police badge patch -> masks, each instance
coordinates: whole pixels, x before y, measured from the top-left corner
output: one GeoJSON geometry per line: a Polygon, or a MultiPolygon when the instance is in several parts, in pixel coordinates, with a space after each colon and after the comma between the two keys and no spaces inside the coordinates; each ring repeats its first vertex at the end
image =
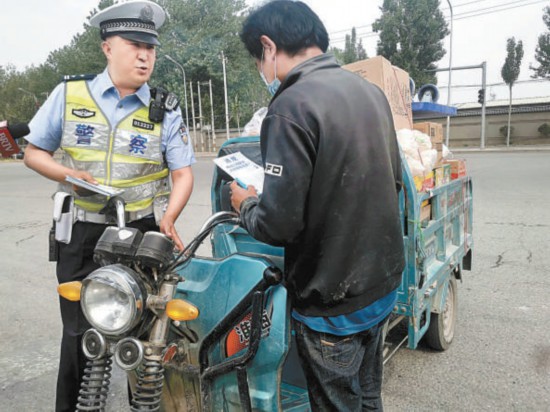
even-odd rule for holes
{"type": "Polygon", "coordinates": [[[134,127],[143,129],[151,131],[154,130],[154,124],[152,123],[145,122],[135,119],[133,119],[132,124],[134,127]]]}
{"type": "Polygon", "coordinates": [[[71,111],[74,116],[81,118],[89,118],[95,116],[96,112],[95,111],[91,111],[85,108],[80,108],[82,109],[72,109],[72,111],[71,111]]]}
{"type": "Polygon", "coordinates": [[[183,141],[185,145],[187,145],[189,140],[189,137],[186,125],[182,122],[179,129],[180,134],[183,141]]]}

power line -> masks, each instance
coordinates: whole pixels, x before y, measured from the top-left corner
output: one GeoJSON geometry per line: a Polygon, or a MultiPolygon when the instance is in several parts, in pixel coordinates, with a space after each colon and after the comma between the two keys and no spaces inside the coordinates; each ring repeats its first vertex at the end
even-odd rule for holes
{"type": "MultiPolygon", "coordinates": [[[[453,20],[455,21],[499,12],[546,2],[547,0],[516,0],[511,2],[492,6],[480,9],[472,10],[454,15],[453,20]]],[[[379,36],[378,32],[370,31],[361,34],[355,33],[358,40],[379,36]]],[[[345,41],[345,37],[338,37],[335,39],[331,39],[330,43],[334,48],[334,45],[345,41]]],[[[458,6],[481,2],[486,0],[479,0],[474,2],[464,3],[458,6]]],[[[450,16],[445,18],[446,21],[450,21],[450,16]]],[[[371,26],[373,25],[367,25],[365,26],[359,26],[363,28],[371,26]]],[[[341,30],[337,32],[344,32],[345,30],[341,30]]],[[[351,32],[352,29],[347,29],[351,32]]]]}
{"type": "MultiPolygon", "coordinates": [[[[527,79],[525,80],[519,80],[515,82],[514,81],[514,85],[519,84],[533,83],[544,82],[548,82],[548,80],[546,79],[527,79]]],[[[480,88],[482,84],[462,84],[460,85],[452,85],[451,88],[480,88]]],[[[500,82],[496,83],[490,83],[486,84],[486,87],[507,86],[508,85],[504,82],[500,82]]],[[[440,89],[446,89],[449,87],[446,85],[442,85],[437,87],[440,89]]]]}
{"type": "MultiPolygon", "coordinates": [[[[460,4],[457,4],[453,6],[454,9],[471,4],[478,4],[488,0],[475,0],[477,1],[472,1],[460,4]]],[[[339,33],[345,32],[349,32],[352,30],[350,29],[343,29],[339,30],[333,31],[327,34],[329,34],[329,36],[339,33]]],[[[355,26],[353,27],[357,30],[365,28],[372,27],[372,24],[366,24],[368,25],[355,26]]],[[[447,10],[449,10],[448,6],[447,8],[442,8],[442,11],[447,10]]]]}
{"type": "Polygon", "coordinates": [[[367,25],[359,26],[355,27],[355,26],[351,29],[345,29],[334,31],[329,33],[328,32],[329,36],[333,34],[344,32],[351,32],[351,31],[354,27],[356,30],[364,28],[371,27],[372,25],[373,24],[369,24],[367,25]]]}
{"type": "MultiPolygon", "coordinates": [[[[467,5],[474,4],[478,4],[484,1],[488,1],[486,0],[475,0],[477,1],[472,1],[464,3],[453,5],[453,7],[454,9],[462,7],[467,5]]],[[[442,12],[444,10],[449,10],[449,7],[446,7],[442,8],[442,12]]]]}
{"type": "MultiPolygon", "coordinates": [[[[501,5],[493,6],[482,9],[473,10],[466,12],[461,13],[455,16],[454,15],[454,20],[461,20],[467,18],[475,17],[483,15],[496,13],[501,11],[505,11],[517,8],[524,7],[540,3],[546,2],[549,0],[534,0],[536,1],[528,0],[520,0],[507,3],[501,5]],[[520,2],[522,4],[516,4],[520,2]],[[531,1],[527,3],[526,1],[531,1]],[[509,6],[511,7],[504,7],[509,6]]],[[[446,20],[450,20],[450,17],[446,17],[446,20]]]]}

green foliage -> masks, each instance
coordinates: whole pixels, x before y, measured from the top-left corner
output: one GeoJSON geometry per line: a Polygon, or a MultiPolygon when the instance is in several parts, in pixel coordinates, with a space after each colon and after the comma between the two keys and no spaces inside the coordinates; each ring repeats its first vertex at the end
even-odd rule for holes
{"type": "MultiPolygon", "coordinates": [[[[238,35],[244,19],[242,12],[246,7],[244,0],[166,0],[165,5],[171,17],[169,22],[162,30],[160,40],[162,45],[159,49],[155,74],[151,82],[164,85],[178,93],[182,99],[182,112],[184,95],[182,81],[182,73],[175,64],[162,56],[169,55],[184,67],[186,77],[189,115],[191,120],[191,93],[189,89],[189,82],[193,82],[193,95],[195,111],[195,117],[199,117],[198,82],[203,84],[211,79],[212,83],[215,118],[214,124],[217,129],[225,126],[225,110],[223,72],[221,52],[225,53],[230,120],[230,126],[237,126],[237,118],[247,121],[251,118],[254,111],[268,104],[269,96],[261,80],[253,61],[242,44],[238,35]]],[[[201,104],[205,124],[210,124],[210,100],[207,86],[201,86],[201,104]]]]}
{"type": "Polygon", "coordinates": [[[550,137],[550,126],[548,123],[544,123],[537,129],[540,134],[544,137],[550,137]]]}
{"type": "MultiPolygon", "coordinates": [[[[500,128],[499,129],[499,133],[504,137],[508,137],[508,126],[505,125],[500,128]]],[[[510,135],[511,137],[514,133],[514,127],[512,126],[510,126],[510,135]]]]}
{"type": "Polygon", "coordinates": [[[0,66],[0,120],[8,120],[11,122],[22,122],[27,121],[33,116],[36,109],[33,97],[19,90],[19,88],[27,89],[25,76],[21,73],[17,72],[14,66],[9,65],[5,67],[0,66]]]}
{"type": "Polygon", "coordinates": [[[509,146],[510,136],[512,133],[512,129],[510,126],[511,121],[512,95],[512,89],[514,84],[519,76],[520,72],[521,62],[524,54],[522,41],[521,40],[516,43],[515,38],[514,37],[507,39],[507,56],[504,64],[501,70],[501,74],[503,79],[509,87],[509,100],[508,123],[508,131],[506,142],[509,146]]]}
{"type": "Polygon", "coordinates": [[[383,56],[396,66],[406,70],[418,86],[426,84],[437,84],[437,79],[435,73],[426,71],[435,69],[438,61],[442,59],[446,52],[443,46],[443,40],[449,33],[443,14],[439,8],[440,0],[384,0],[381,8],[382,14],[380,18],[375,21],[372,27],[375,32],[381,32],[377,47],[377,54],[383,56]]]}
{"type": "MultiPolygon", "coordinates": [[[[157,60],[154,74],[150,82],[152,86],[161,85],[180,95],[182,111],[185,117],[183,78],[179,67],[162,56],[169,55],[183,66],[186,74],[189,117],[191,125],[191,94],[188,83],[193,82],[193,96],[196,116],[198,116],[197,82],[205,83],[212,79],[213,100],[216,129],[225,127],[224,87],[221,54],[223,50],[227,60],[226,69],[231,126],[236,126],[238,117],[241,125],[249,120],[257,109],[268,104],[269,96],[250,57],[241,43],[238,34],[241,29],[246,4],[244,0],[157,0],[166,9],[170,17],[160,31],[161,46],[157,49],[157,60]]],[[[82,33],[76,34],[69,44],[51,52],[45,62],[37,67],[30,67],[19,73],[14,67],[0,67],[0,118],[12,121],[29,121],[37,110],[32,94],[20,92],[17,88],[24,88],[36,96],[39,104],[43,103],[47,94],[58,84],[63,75],[97,73],[104,70],[106,63],[102,50],[98,29],[84,23],[82,33]]],[[[210,100],[208,85],[201,87],[201,99],[204,123],[210,124],[211,115],[210,100]]],[[[99,11],[113,4],[115,0],[98,0],[98,6],[90,11],[89,18],[99,11]]]]}
{"type": "Polygon", "coordinates": [[[355,62],[356,61],[367,59],[367,55],[366,51],[363,46],[361,38],[357,43],[357,39],[356,30],[354,26],[350,34],[346,34],[345,39],[345,43],[344,50],[335,47],[330,50],[335,56],[338,61],[343,65],[355,62]]]}
{"type": "MultiPolygon", "coordinates": [[[[104,69],[106,62],[100,47],[100,42],[98,30],[85,24],[83,32],[74,36],[69,45],[63,47],[50,53],[46,61],[37,67],[33,66],[27,68],[19,73],[14,67],[0,67],[0,118],[15,122],[27,122],[31,120],[39,106],[44,102],[47,96],[60,81],[63,75],[70,74],[98,73],[104,69]]],[[[113,0],[100,0],[98,7],[102,9],[113,4],[113,0]]],[[[88,18],[98,12],[94,8],[88,18]]]]}
{"type": "Polygon", "coordinates": [[[543,78],[550,79],[550,6],[547,6],[544,10],[543,20],[548,29],[548,31],[542,34],[538,38],[538,43],[535,52],[535,59],[539,65],[536,67],[530,64],[530,69],[534,71],[533,78],[543,78]]]}
{"type": "Polygon", "coordinates": [[[518,78],[520,73],[521,62],[524,54],[522,41],[520,39],[517,43],[514,37],[507,39],[507,56],[504,64],[501,70],[501,74],[503,79],[511,89],[518,78]]]}

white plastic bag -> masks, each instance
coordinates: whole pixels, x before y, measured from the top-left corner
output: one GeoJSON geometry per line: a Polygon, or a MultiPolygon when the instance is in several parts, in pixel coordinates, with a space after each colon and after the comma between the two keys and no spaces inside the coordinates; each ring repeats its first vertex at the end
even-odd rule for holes
{"type": "Polygon", "coordinates": [[[442,144],[442,158],[445,159],[451,159],[454,157],[453,154],[445,144],[442,144]]]}
{"type": "Polygon", "coordinates": [[[252,118],[245,126],[242,135],[245,136],[259,136],[260,134],[262,122],[265,117],[267,113],[267,107],[262,107],[254,113],[252,118]]]}
{"type": "Polygon", "coordinates": [[[405,158],[410,171],[413,177],[419,176],[423,176],[425,170],[423,165],[420,160],[407,155],[404,155],[405,158]]]}
{"type": "Polygon", "coordinates": [[[412,130],[413,136],[418,145],[420,151],[432,149],[432,145],[430,137],[428,135],[421,132],[417,130],[412,130]]]}
{"type": "Polygon", "coordinates": [[[419,161],[420,160],[418,150],[418,144],[415,139],[412,130],[408,129],[402,129],[397,132],[397,139],[404,155],[408,156],[419,161]]]}
{"type": "Polygon", "coordinates": [[[424,171],[426,174],[431,172],[437,162],[437,157],[438,155],[437,150],[433,149],[428,149],[430,150],[424,150],[420,151],[421,161],[424,167],[424,171]]]}

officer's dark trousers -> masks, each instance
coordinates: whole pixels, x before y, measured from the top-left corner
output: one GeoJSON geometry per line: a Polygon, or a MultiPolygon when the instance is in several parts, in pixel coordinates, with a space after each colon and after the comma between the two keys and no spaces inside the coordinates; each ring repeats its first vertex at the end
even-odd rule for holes
{"type": "MultiPolygon", "coordinates": [[[[85,367],[86,359],[82,351],[81,342],[83,333],[90,328],[80,308],[80,302],[71,302],[60,297],[60,306],[63,329],[56,399],[56,411],[75,411],[81,382],[85,367]]],[[[73,226],[71,244],[60,243],[57,270],[58,283],[83,280],[90,273],[99,267],[93,260],[93,251],[97,242],[107,225],[81,222],[76,222],[73,226]]],[[[136,227],[143,232],[158,229],[153,218],[148,218],[127,224],[129,226],[136,227]]]]}

